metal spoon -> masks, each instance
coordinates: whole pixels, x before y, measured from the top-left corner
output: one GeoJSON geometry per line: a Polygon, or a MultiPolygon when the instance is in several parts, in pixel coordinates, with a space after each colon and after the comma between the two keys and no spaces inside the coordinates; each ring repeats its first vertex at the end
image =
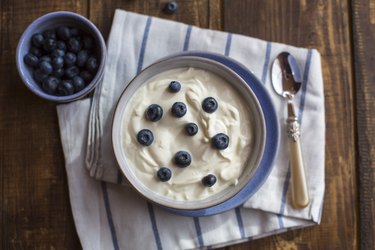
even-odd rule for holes
{"type": "Polygon", "coordinates": [[[282,52],[277,56],[272,65],[271,74],[272,85],[276,93],[280,95],[287,100],[288,109],[287,128],[288,138],[290,150],[290,154],[291,176],[292,182],[291,186],[292,190],[292,205],[296,208],[305,208],[309,203],[309,197],[307,189],[306,179],[299,138],[300,136],[300,125],[298,121],[298,116],[296,113],[292,102],[295,95],[301,87],[301,74],[297,63],[294,57],[287,52],[282,52]]]}

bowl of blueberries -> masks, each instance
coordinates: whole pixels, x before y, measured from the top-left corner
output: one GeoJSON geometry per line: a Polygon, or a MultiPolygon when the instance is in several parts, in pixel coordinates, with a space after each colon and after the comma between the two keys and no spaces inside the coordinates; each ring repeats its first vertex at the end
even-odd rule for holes
{"type": "Polygon", "coordinates": [[[105,61],[106,61],[106,47],[105,42],[100,32],[93,23],[84,17],[75,13],[64,11],[59,11],[50,13],[40,17],[28,26],[20,38],[16,53],[16,62],[18,71],[25,85],[34,93],[40,97],[51,101],[60,102],[69,102],[82,98],[93,90],[103,77],[105,61]]]}

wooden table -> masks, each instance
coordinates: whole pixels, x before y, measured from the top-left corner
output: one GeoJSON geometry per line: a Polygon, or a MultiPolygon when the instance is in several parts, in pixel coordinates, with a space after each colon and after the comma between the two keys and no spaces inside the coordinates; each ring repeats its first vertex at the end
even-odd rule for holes
{"type": "Polygon", "coordinates": [[[229,249],[354,249],[372,249],[374,245],[375,231],[373,226],[375,213],[374,185],[375,153],[375,72],[374,68],[375,48],[375,1],[340,0],[319,1],[269,0],[179,0],[178,14],[167,15],[160,12],[165,1],[115,0],[30,1],[24,0],[2,0],[0,6],[1,13],[0,56],[0,212],[0,249],[81,249],[74,225],[70,208],[63,156],[59,135],[55,104],[42,100],[31,93],[22,83],[15,67],[15,51],[19,37],[28,24],[39,16],[51,11],[66,10],[77,12],[91,19],[107,38],[115,8],[119,8],[175,20],[202,27],[238,33],[273,41],[318,49],[322,56],[326,110],[326,196],[321,226],[294,231],[226,248],[229,249]]]}

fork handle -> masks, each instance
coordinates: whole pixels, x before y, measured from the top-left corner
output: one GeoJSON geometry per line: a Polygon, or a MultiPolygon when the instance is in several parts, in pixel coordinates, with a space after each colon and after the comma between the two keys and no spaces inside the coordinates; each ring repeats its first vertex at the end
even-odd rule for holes
{"type": "Polygon", "coordinates": [[[298,209],[307,207],[309,204],[309,196],[307,188],[305,172],[300,143],[300,127],[297,115],[295,114],[293,106],[291,102],[288,102],[288,111],[287,128],[288,136],[290,151],[291,179],[292,181],[291,185],[292,191],[292,203],[293,207],[298,209]]]}

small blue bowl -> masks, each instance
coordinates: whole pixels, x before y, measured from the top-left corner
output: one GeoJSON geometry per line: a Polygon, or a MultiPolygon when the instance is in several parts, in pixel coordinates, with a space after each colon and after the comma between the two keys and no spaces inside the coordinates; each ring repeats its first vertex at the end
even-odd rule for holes
{"type": "Polygon", "coordinates": [[[70,102],[79,99],[83,97],[93,90],[103,77],[106,58],[106,47],[105,42],[100,32],[94,24],[84,17],[75,13],[63,11],[59,11],[57,12],[53,12],[40,17],[28,26],[22,35],[17,46],[16,57],[16,63],[18,71],[24,83],[32,92],[41,97],[48,100],[58,102],[70,102]],[[25,64],[23,58],[28,52],[30,47],[32,34],[41,33],[48,29],[53,29],[62,25],[69,26],[77,28],[90,35],[94,38],[96,48],[95,55],[99,63],[99,66],[96,74],[93,79],[85,88],[78,92],[67,96],[62,96],[50,95],[43,91],[38,83],[34,80],[32,74],[34,70],[25,64]]]}

